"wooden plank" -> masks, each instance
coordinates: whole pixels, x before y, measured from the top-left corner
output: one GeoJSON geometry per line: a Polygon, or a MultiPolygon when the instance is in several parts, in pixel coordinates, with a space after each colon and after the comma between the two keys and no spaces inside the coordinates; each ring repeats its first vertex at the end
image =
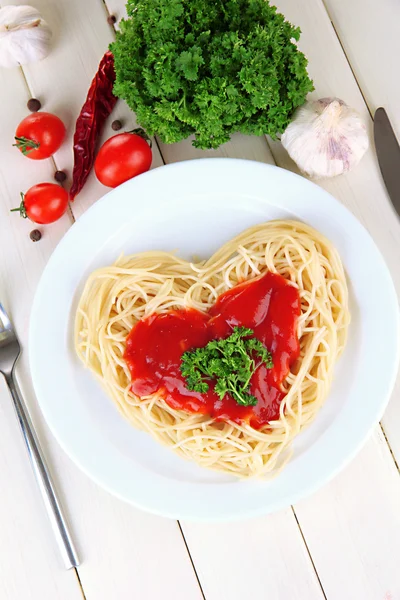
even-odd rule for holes
{"type": "Polygon", "coordinates": [[[380,106],[385,106],[398,137],[400,140],[400,79],[396,75],[398,57],[400,56],[400,38],[399,34],[400,14],[400,3],[395,0],[352,0],[323,0],[365,99],[372,114],[380,106]]]}
{"type": "Polygon", "coordinates": [[[296,505],[296,512],[328,599],[353,600],[394,600],[400,597],[400,580],[397,560],[400,555],[400,479],[394,464],[390,457],[387,445],[379,428],[358,457],[329,485],[309,499],[296,505]]]}
{"type": "MultiPolygon", "coordinates": [[[[396,57],[400,56],[400,38],[399,34],[400,12],[400,4],[392,0],[353,0],[349,3],[345,0],[325,0],[325,4],[367,104],[372,115],[379,106],[384,106],[387,111],[393,127],[400,141],[400,78],[395,76],[395,65],[396,57]]],[[[398,402],[392,401],[389,406],[382,421],[392,449],[398,463],[400,463],[400,406],[398,402]]],[[[400,398],[400,383],[396,385],[395,397],[400,398]]],[[[397,237],[393,246],[394,253],[399,246],[397,237]]],[[[394,259],[393,264],[397,274],[399,270],[394,259]]],[[[398,227],[396,233],[398,237],[398,227]]]]}
{"type": "MultiPolygon", "coordinates": [[[[29,397],[35,423],[61,486],[65,491],[71,521],[83,563],[79,571],[87,600],[107,600],[112,597],[123,598],[131,595],[146,598],[172,597],[183,600],[202,597],[180,530],[175,522],[146,515],[102,491],[81,473],[61,451],[44,424],[35,400],[29,392],[30,380],[26,362],[20,368],[23,388],[29,397]],[[157,577],[152,576],[157,563],[157,577]]],[[[49,0],[39,0],[36,5],[54,30],[54,47],[52,53],[43,62],[30,65],[24,70],[32,95],[40,99],[44,109],[57,114],[63,119],[68,129],[68,140],[54,157],[59,168],[65,168],[70,175],[72,168],[72,139],[74,124],[99,61],[112,37],[112,32],[107,23],[104,5],[97,0],[54,3],[49,0]]],[[[26,294],[22,294],[25,279],[29,280],[31,292],[36,288],[39,272],[35,278],[27,260],[27,271],[22,278],[17,259],[7,254],[9,303],[16,306],[14,317],[25,343],[31,302],[26,294]]],[[[76,217],[107,191],[92,177],[73,205],[74,213],[76,217]]],[[[34,248],[41,257],[43,267],[51,251],[44,253],[46,239],[52,239],[62,223],[46,228],[46,237],[34,248]]],[[[19,239],[14,244],[16,256],[20,255],[22,263],[27,255],[32,253],[32,241],[27,245],[19,239]]],[[[133,114],[119,102],[114,116],[126,120],[129,129],[134,123],[133,114]]],[[[162,162],[156,146],[154,166],[162,162]]],[[[49,163],[46,173],[47,179],[53,175],[53,166],[49,163]]],[[[113,133],[108,122],[104,134],[105,138],[113,133]]],[[[0,243],[3,253],[8,246],[1,239],[0,243]]],[[[57,240],[71,222],[67,221],[57,240]]],[[[17,172],[16,167],[3,173],[17,172]]],[[[28,161],[17,155],[19,161],[28,161]]],[[[9,178],[3,177],[8,186],[9,178]]]]}
{"type": "MultiPolygon", "coordinates": [[[[69,600],[82,600],[81,592],[74,571],[65,571],[39,494],[9,395],[4,380],[0,376],[0,531],[0,597],[6,599],[22,598],[26,600],[42,598],[46,600],[53,598],[69,600]]],[[[43,235],[43,239],[35,245],[29,238],[29,233],[34,227],[32,223],[19,218],[17,214],[12,214],[8,211],[20,203],[19,193],[28,189],[32,185],[52,178],[53,167],[50,161],[32,161],[22,156],[17,149],[11,147],[16,126],[28,114],[26,103],[29,97],[22,74],[19,69],[0,69],[0,89],[8,92],[2,94],[2,113],[0,147],[0,301],[5,304],[17,327],[24,349],[27,344],[27,327],[33,294],[37,281],[54,246],[70,225],[70,218],[66,216],[43,235]]],[[[17,368],[18,375],[27,368],[26,352],[17,368]]]]}
{"type": "Polygon", "coordinates": [[[292,511],[289,509],[255,520],[232,523],[210,525],[206,524],[184,523],[183,529],[205,596],[209,600],[239,600],[245,598],[268,598],[268,600],[321,600],[325,597],[315,572],[313,571],[308,553],[292,511]]]}

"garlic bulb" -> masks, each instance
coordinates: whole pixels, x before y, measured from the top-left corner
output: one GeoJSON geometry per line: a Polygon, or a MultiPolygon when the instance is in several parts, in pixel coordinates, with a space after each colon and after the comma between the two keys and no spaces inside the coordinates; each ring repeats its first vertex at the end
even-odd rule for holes
{"type": "Polygon", "coordinates": [[[23,5],[21,6],[6,6],[0,9],[0,66],[10,68],[15,66],[22,65],[41,60],[48,54],[49,48],[49,42],[52,34],[50,29],[46,22],[42,19],[38,11],[34,7],[23,5]]]}
{"type": "Polygon", "coordinates": [[[302,171],[312,177],[332,177],[348,171],[358,163],[368,148],[369,142],[366,127],[358,113],[338,98],[324,98],[319,100],[307,102],[295,112],[293,120],[282,135],[281,142],[291,157],[302,171]]]}

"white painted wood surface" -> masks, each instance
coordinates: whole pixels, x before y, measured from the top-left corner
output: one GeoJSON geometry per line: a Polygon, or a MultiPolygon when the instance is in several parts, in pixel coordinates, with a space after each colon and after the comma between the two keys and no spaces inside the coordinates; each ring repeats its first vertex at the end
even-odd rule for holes
{"type": "Polygon", "coordinates": [[[378,430],[351,464],[329,485],[295,507],[296,513],[327,598],[342,600],[397,600],[400,596],[400,578],[398,564],[400,553],[400,488],[399,475],[382,434],[378,430]]]}
{"type": "MultiPolygon", "coordinates": [[[[397,75],[397,61],[400,54],[400,3],[396,0],[387,0],[379,2],[372,0],[324,0],[340,40],[371,114],[380,106],[385,107],[392,125],[400,140],[400,79],[397,75]]],[[[392,449],[398,464],[400,464],[400,385],[398,381],[393,401],[389,405],[382,421],[392,449]]],[[[395,270],[397,285],[400,278],[400,267],[398,262],[399,254],[399,227],[394,230],[392,226],[388,229],[396,247],[388,251],[390,255],[394,250],[392,274],[395,270]]]]}
{"type": "Polygon", "coordinates": [[[254,520],[237,523],[217,524],[209,525],[190,523],[183,524],[183,529],[205,596],[208,600],[224,600],[252,598],[303,600],[323,600],[324,594],[313,566],[294,514],[291,508],[278,513],[254,520]]]}
{"type": "MultiPolygon", "coordinates": [[[[59,448],[45,426],[30,388],[29,368],[24,355],[17,371],[61,496],[67,508],[83,562],[78,571],[87,600],[131,599],[198,600],[204,595],[207,600],[235,600],[250,597],[274,600],[396,600],[400,599],[400,574],[395,560],[400,554],[400,478],[383,434],[379,428],[355,460],[334,481],[312,497],[291,509],[257,520],[225,525],[181,524],[185,539],[176,523],[141,513],[107,494],[81,474],[59,448]]],[[[376,94],[384,88],[394,126],[400,124],[399,89],[388,60],[384,69],[372,54],[375,45],[364,49],[373,32],[384,58],[398,52],[398,37],[394,36],[398,6],[395,1],[327,0],[328,9],[340,38],[340,43],[321,0],[280,0],[277,7],[304,31],[300,45],[310,60],[309,68],[316,88],[313,96],[337,95],[359,110],[371,124],[362,93],[371,108],[383,103],[376,94]],[[351,62],[351,69],[340,45],[341,41],[351,62]]],[[[74,573],[63,571],[41,504],[4,385],[0,385],[0,574],[0,599],[81,599],[81,589],[74,573]]],[[[25,348],[30,305],[41,272],[56,243],[73,222],[72,215],[47,228],[41,243],[33,245],[28,236],[32,226],[7,212],[19,202],[18,192],[40,181],[51,181],[54,168],[51,161],[36,162],[27,160],[10,147],[15,126],[27,113],[25,106],[29,93],[21,71],[0,71],[2,107],[0,149],[0,298],[10,310],[25,348]]],[[[23,69],[31,94],[42,101],[43,109],[58,113],[68,127],[68,141],[55,156],[56,165],[71,172],[73,125],[99,61],[114,33],[106,21],[107,10],[120,18],[124,13],[124,0],[53,0],[33,1],[55,31],[53,52],[42,62],[23,69]]],[[[320,184],[348,206],[370,231],[389,264],[398,290],[400,286],[400,226],[394,217],[371,150],[354,173],[320,184]]],[[[206,155],[244,157],[296,170],[279,144],[237,135],[216,152],[206,153],[194,149],[189,141],[169,146],[160,143],[161,156],[155,147],[153,166],[206,155]]],[[[400,409],[397,396],[392,401],[383,422],[391,446],[400,457],[400,409]]],[[[71,208],[76,218],[106,191],[92,176],[71,208]]],[[[113,113],[130,127],[135,118],[121,101],[113,113]]],[[[113,134],[107,123],[103,138],[113,134]]]]}
{"type": "MultiPolygon", "coordinates": [[[[59,598],[63,600],[77,600],[81,597],[75,574],[61,569],[50,527],[47,522],[9,396],[5,384],[1,378],[0,386],[0,599],[18,599],[59,598]]],[[[67,215],[54,226],[36,253],[32,251],[32,243],[29,238],[30,225],[9,213],[9,209],[20,204],[19,192],[41,179],[45,180],[54,172],[49,160],[39,163],[34,169],[29,169],[23,156],[11,146],[16,125],[26,114],[26,102],[29,97],[23,78],[18,69],[10,71],[0,69],[0,86],[3,110],[6,117],[1,120],[0,189],[0,297],[11,314],[25,346],[29,307],[41,272],[57,240],[63,235],[70,225],[70,219],[67,215]],[[13,91],[6,95],[5,90],[13,91]]],[[[19,372],[28,371],[25,354],[20,361],[19,372]]]]}
{"type": "Polygon", "coordinates": [[[396,0],[388,0],[382,1],[370,0],[324,0],[325,5],[359,85],[372,114],[380,106],[384,106],[396,132],[400,138],[400,78],[395,75],[398,70],[397,60],[400,55],[400,3],[396,0]]]}

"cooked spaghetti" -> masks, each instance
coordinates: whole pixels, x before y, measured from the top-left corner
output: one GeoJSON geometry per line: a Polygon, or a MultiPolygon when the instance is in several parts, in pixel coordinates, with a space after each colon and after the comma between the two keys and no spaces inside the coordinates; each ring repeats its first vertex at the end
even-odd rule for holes
{"type": "Polygon", "coordinates": [[[87,281],[77,311],[75,331],[76,351],[83,362],[98,378],[123,415],[137,428],[144,430],[182,456],[201,465],[243,478],[264,476],[277,473],[289,459],[291,443],[296,435],[313,420],[326,399],[332,380],[335,362],[344,348],[349,320],[347,287],[343,267],[337,252],[330,242],[314,229],[296,221],[272,221],[248,229],[227,243],[207,261],[190,263],[164,252],[147,252],[119,258],[114,265],[96,270],[87,281]],[[132,391],[131,371],[124,357],[127,337],[138,322],[152,315],[182,309],[196,309],[204,313],[210,310],[220,295],[245,281],[255,280],[267,272],[279,274],[293,287],[297,289],[300,301],[300,314],[297,321],[297,332],[300,352],[281,387],[284,393],[276,418],[257,429],[245,421],[217,420],[206,414],[192,413],[171,407],[161,389],[146,396],[135,395],[132,391]]]}

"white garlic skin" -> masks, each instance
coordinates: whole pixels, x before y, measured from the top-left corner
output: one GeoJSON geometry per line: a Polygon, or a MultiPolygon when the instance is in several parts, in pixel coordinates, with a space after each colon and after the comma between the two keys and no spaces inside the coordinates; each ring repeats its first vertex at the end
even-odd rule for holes
{"type": "Polygon", "coordinates": [[[358,164],[369,146],[369,141],[366,127],[359,114],[339,98],[323,98],[316,101],[308,101],[295,112],[293,120],[289,125],[282,136],[281,141],[290,156],[302,171],[310,177],[319,178],[336,176],[348,171],[358,164]]]}
{"type": "Polygon", "coordinates": [[[9,68],[38,61],[44,58],[48,55],[50,41],[52,34],[51,29],[43,19],[37,9],[33,7],[25,5],[19,6],[5,6],[0,9],[0,66],[9,68]]]}

